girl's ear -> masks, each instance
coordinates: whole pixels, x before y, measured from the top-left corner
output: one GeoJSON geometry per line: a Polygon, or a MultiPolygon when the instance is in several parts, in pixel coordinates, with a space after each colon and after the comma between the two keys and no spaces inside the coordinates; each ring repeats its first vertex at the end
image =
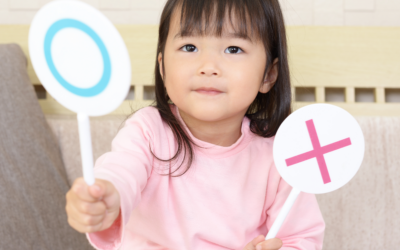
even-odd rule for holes
{"type": "Polygon", "coordinates": [[[266,77],[261,86],[259,92],[263,93],[267,93],[274,85],[277,79],[278,75],[278,58],[276,58],[273,62],[273,63],[268,69],[266,77]]]}
{"type": "Polygon", "coordinates": [[[158,60],[160,73],[163,80],[162,64],[162,53],[160,52],[158,56],[158,60]]]}

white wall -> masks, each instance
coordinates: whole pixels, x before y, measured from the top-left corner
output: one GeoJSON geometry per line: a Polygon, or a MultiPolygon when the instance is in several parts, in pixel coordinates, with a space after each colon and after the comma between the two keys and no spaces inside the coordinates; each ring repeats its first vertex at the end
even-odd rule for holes
{"type": "MultiPolygon", "coordinates": [[[[167,1],[165,0],[80,0],[87,3],[100,10],[115,24],[159,24],[159,21],[162,9],[167,1]]],[[[50,0],[0,0],[0,24],[30,24],[37,10],[45,4],[52,1],[50,0]]]]}
{"type": "MultiPolygon", "coordinates": [[[[334,26],[400,26],[400,0],[280,0],[287,24],[290,25],[311,25],[334,26]]],[[[99,9],[115,24],[158,24],[162,9],[167,0],[81,0],[99,9]]],[[[0,0],[0,24],[29,24],[38,9],[52,0],[0,0]]]]}
{"type": "Polygon", "coordinates": [[[400,0],[280,0],[287,24],[290,25],[308,25],[331,26],[400,26],[400,0]]]}

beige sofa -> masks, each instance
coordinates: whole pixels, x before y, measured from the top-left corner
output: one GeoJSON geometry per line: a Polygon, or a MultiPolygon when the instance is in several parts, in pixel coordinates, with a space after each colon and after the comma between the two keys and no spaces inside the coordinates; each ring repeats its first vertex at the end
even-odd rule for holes
{"type": "MultiPolygon", "coordinates": [[[[365,139],[365,155],[363,163],[358,173],[348,184],[332,193],[316,195],[326,223],[326,231],[323,250],[355,250],[378,249],[400,249],[400,117],[356,117],[363,131],[365,139]]],[[[70,182],[82,175],[77,121],[75,116],[47,115],[46,119],[57,138],[70,182]]],[[[91,118],[91,127],[94,158],[96,159],[102,154],[110,150],[112,139],[116,134],[126,116],[107,116],[99,118],[91,118]]]]}

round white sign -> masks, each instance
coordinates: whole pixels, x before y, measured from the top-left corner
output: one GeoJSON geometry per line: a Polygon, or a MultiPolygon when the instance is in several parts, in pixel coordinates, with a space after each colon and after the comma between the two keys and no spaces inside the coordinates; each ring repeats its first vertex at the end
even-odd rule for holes
{"type": "Polygon", "coordinates": [[[107,114],[114,110],[123,102],[129,91],[131,79],[131,65],[128,51],[122,38],[111,22],[98,10],[83,2],[72,0],[57,0],[49,3],[39,10],[32,22],[29,33],[29,50],[34,69],[45,89],[59,102],[67,108],[77,113],[84,113],[90,116],[98,116],[107,114]]]}
{"type": "Polygon", "coordinates": [[[351,180],[355,175],[360,167],[364,156],[364,137],[361,128],[353,116],[343,109],[333,105],[327,104],[313,104],[300,108],[287,117],[278,130],[274,140],[273,149],[273,153],[274,161],[278,171],[283,179],[291,186],[298,189],[303,192],[317,194],[331,192],[341,187],[351,180]]]}

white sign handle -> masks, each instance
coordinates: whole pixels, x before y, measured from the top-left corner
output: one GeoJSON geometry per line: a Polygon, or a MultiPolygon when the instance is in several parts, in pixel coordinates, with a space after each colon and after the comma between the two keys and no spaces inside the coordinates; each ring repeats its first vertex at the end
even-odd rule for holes
{"type": "Polygon", "coordinates": [[[79,131],[80,144],[81,152],[82,165],[83,175],[85,182],[90,186],[94,184],[95,180],[94,181],[93,164],[93,158],[91,138],[90,123],[88,115],[83,113],[78,113],[77,116],[79,131]]]}
{"type": "Polygon", "coordinates": [[[301,191],[300,190],[293,187],[292,190],[284,204],[282,208],[267,235],[265,239],[267,240],[270,239],[275,238],[280,228],[288,214],[296,199],[301,191]]]}

